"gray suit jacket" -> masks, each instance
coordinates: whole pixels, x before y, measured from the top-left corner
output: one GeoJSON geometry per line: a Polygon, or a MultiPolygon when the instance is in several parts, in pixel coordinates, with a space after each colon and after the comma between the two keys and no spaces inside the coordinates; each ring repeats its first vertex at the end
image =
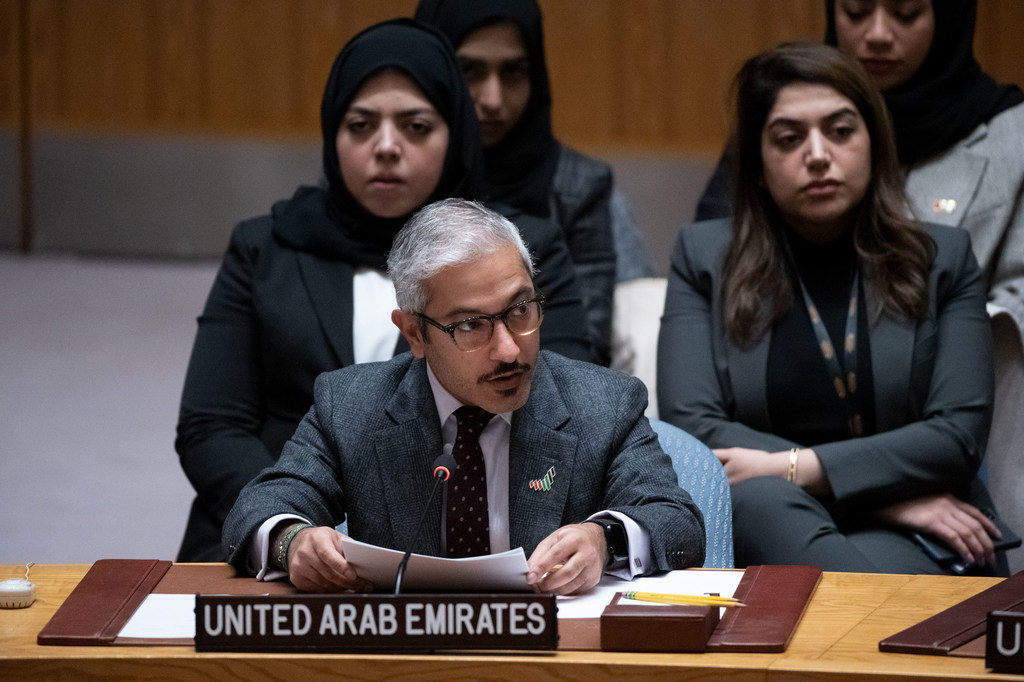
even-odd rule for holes
{"type": "Polygon", "coordinates": [[[1024,340],[1024,103],[999,114],[944,152],[908,170],[907,190],[919,219],[934,223],[960,227],[970,232],[974,251],[983,270],[990,301],[1010,312],[1024,340]]]}
{"type": "MultiPolygon", "coordinates": [[[[985,507],[991,504],[976,478],[990,425],[993,397],[990,339],[981,274],[965,231],[927,225],[938,249],[929,281],[929,311],[926,319],[914,324],[884,316],[869,330],[878,434],[813,446],[831,482],[837,504],[856,509],[876,508],[929,493],[948,491],[985,507]]],[[[731,233],[728,219],[698,223],[681,231],[673,256],[658,349],[658,398],[661,418],[692,433],[713,448],[739,446],[779,451],[798,445],[773,434],[766,398],[767,363],[770,335],[750,349],[739,349],[724,339],[721,264],[731,233]]]]}
{"type": "MultiPolygon", "coordinates": [[[[581,521],[602,508],[626,513],[650,534],[654,570],[678,569],[703,564],[705,540],[702,516],[688,493],[678,487],[674,470],[645,417],[646,392],[641,382],[623,374],[541,351],[527,404],[513,414],[509,458],[509,517],[511,545],[531,553],[539,542],[560,526],[581,521]],[[529,480],[542,478],[553,465],[558,473],[549,492],[530,489],[529,480]]],[[[276,463],[244,488],[224,525],[224,542],[232,563],[247,571],[248,545],[256,529],[268,518],[279,513],[301,514],[317,525],[334,526],[347,518],[349,534],[359,540],[399,550],[408,548],[432,487],[431,464],[442,449],[440,423],[423,362],[405,353],[388,362],[357,365],[321,375],[315,383],[315,403],[276,463]]],[[[430,555],[440,554],[440,533],[427,531],[418,540],[413,551],[430,555]]],[[[440,528],[441,501],[438,495],[431,503],[427,528],[440,528]]]]}

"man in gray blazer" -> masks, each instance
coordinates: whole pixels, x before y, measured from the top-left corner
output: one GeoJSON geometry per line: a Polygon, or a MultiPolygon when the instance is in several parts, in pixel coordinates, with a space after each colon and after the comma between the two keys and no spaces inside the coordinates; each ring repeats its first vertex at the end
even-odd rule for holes
{"type": "MultiPolygon", "coordinates": [[[[464,443],[460,415],[465,405],[486,410],[483,429],[475,436],[486,472],[485,553],[522,546],[529,556],[527,582],[542,591],[569,595],[595,586],[604,570],[623,577],[702,565],[705,545],[703,518],[688,493],[678,487],[675,472],[644,415],[647,394],[641,382],[623,374],[539,350],[537,330],[543,318],[543,296],[534,289],[532,259],[513,224],[478,204],[452,198],[423,208],[398,235],[387,263],[400,307],[391,316],[412,350],[387,362],[357,365],[321,375],[315,383],[315,402],[273,468],[266,469],[244,489],[225,523],[224,542],[234,566],[268,580],[286,575],[298,588],[311,591],[364,590],[373,588],[345,560],[336,525],[345,520],[352,538],[386,547],[432,555],[452,554],[455,517],[452,490],[445,504],[430,497],[432,463],[447,445],[464,443]],[[426,507],[426,533],[415,539],[416,525],[426,507]]],[[[462,461],[451,479],[459,482],[464,473],[462,461]]]]}

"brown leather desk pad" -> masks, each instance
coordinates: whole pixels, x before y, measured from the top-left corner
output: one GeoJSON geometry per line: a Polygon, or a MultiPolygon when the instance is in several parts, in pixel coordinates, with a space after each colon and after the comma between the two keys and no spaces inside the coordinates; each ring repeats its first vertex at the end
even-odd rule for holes
{"type": "Polygon", "coordinates": [[[987,623],[987,614],[991,611],[1009,611],[1024,612],[1024,570],[1011,577],[935,615],[880,641],[879,650],[884,652],[956,656],[979,658],[985,658],[985,638],[987,623]]]}
{"type": "MultiPolygon", "coordinates": [[[[89,645],[189,645],[192,640],[134,640],[117,637],[118,633],[148,594],[291,594],[296,591],[288,582],[258,582],[251,578],[238,576],[232,566],[224,564],[172,564],[166,561],[146,560],[98,560],[38,635],[38,644],[89,645]]],[[[784,651],[821,577],[821,569],[798,566],[756,566],[746,569],[735,594],[747,604],[745,608],[729,609],[709,641],[707,651],[755,652],[764,653],[784,651]]],[[[559,622],[560,650],[600,650],[600,619],[566,619],[559,622]]]]}

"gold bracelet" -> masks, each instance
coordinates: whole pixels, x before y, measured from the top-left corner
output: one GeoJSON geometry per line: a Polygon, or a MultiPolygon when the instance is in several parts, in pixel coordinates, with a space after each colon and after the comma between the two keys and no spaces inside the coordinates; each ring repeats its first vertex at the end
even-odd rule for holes
{"type": "Polygon", "coordinates": [[[787,482],[796,483],[797,466],[799,453],[799,448],[793,447],[790,452],[789,464],[787,476],[787,482]]]}

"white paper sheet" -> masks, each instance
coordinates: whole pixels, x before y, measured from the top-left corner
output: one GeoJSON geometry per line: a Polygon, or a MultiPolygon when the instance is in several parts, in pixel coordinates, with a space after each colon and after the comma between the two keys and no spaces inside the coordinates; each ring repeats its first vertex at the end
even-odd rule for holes
{"type": "MultiPolygon", "coordinates": [[[[624,581],[606,575],[599,585],[585,595],[558,598],[558,619],[598,618],[615,593],[628,590],[693,595],[716,593],[722,596],[732,596],[743,575],[743,571],[724,570],[676,571],[659,576],[638,578],[631,581],[624,581]]],[[[150,594],[118,635],[126,638],[187,639],[195,637],[195,594],[150,594]]],[[[466,561],[462,560],[441,560],[446,561],[466,561]]]]}
{"type": "MultiPolygon", "coordinates": [[[[412,554],[406,567],[402,583],[403,591],[421,590],[468,591],[530,591],[525,579],[528,569],[524,550],[520,547],[500,554],[455,559],[443,558],[412,554]]],[[[360,542],[344,536],[342,541],[345,558],[356,570],[359,576],[372,582],[377,590],[393,590],[398,566],[404,553],[360,542]]]]}
{"type": "MultiPolygon", "coordinates": [[[[609,604],[616,592],[633,591],[693,595],[714,594],[729,597],[733,595],[743,575],[743,571],[727,570],[701,570],[697,571],[674,571],[658,576],[642,577],[629,581],[625,581],[606,575],[594,589],[583,595],[558,598],[558,619],[581,618],[599,618],[605,606],[609,604]]],[[[635,602],[639,604],[650,605],[650,602],[635,602]]]]}
{"type": "Polygon", "coordinates": [[[195,594],[149,594],[119,633],[119,637],[132,638],[149,638],[164,639],[195,638],[195,594]]]}

